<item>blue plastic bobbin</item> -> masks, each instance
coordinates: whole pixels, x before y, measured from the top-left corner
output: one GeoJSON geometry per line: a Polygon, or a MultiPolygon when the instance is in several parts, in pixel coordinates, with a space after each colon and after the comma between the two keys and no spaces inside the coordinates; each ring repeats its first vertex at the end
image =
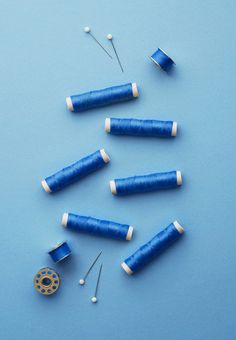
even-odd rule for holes
{"type": "Polygon", "coordinates": [[[66,258],[71,255],[71,250],[69,246],[66,241],[64,241],[55,247],[51,249],[48,253],[54,262],[56,263],[60,262],[66,258]]]}
{"type": "Polygon", "coordinates": [[[175,63],[162,49],[158,48],[150,57],[153,62],[163,70],[166,72],[168,72],[172,67],[175,63]]]}
{"type": "Polygon", "coordinates": [[[58,289],[60,285],[60,278],[57,272],[50,268],[46,267],[39,270],[34,277],[34,288],[40,293],[44,295],[50,295],[55,293],[58,289]]]}

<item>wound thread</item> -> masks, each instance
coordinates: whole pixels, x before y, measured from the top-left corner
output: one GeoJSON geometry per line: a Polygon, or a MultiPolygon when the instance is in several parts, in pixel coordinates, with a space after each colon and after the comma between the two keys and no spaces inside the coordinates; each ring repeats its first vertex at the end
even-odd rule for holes
{"type": "Polygon", "coordinates": [[[174,61],[161,49],[159,47],[151,56],[151,60],[158,66],[163,70],[166,72],[167,72],[171,69],[173,65],[175,65],[174,61]]]}
{"type": "Polygon", "coordinates": [[[126,224],[122,224],[110,221],[98,219],[93,217],[77,215],[72,213],[64,213],[62,219],[62,225],[72,230],[80,232],[88,233],[94,235],[108,237],[116,239],[125,240],[131,240],[133,232],[133,227],[126,224]]]}
{"type": "Polygon", "coordinates": [[[175,241],[179,239],[184,232],[183,227],[176,221],[169,225],[164,229],[152,238],[150,241],[143,245],[134,253],[124,261],[121,265],[127,274],[131,275],[137,272],[150,263],[153,259],[159,255],[172,245],[175,241]]]}
{"type": "Polygon", "coordinates": [[[62,189],[67,186],[79,180],[93,172],[94,172],[101,168],[111,160],[103,148],[93,153],[88,156],[83,158],[69,166],[64,168],[52,175],[46,178],[42,181],[42,185],[45,191],[49,193],[51,192],[55,192],[62,189]]]}
{"type": "Polygon", "coordinates": [[[54,247],[48,252],[49,255],[55,263],[57,263],[63,260],[69,256],[71,255],[71,250],[67,242],[65,241],[54,247]]]}
{"type": "Polygon", "coordinates": [[[146,175],[140,176],[136,176],[124,178],[116,179],[110,181],[110,186],[111,192],[115,195],[124,195],[149,192],[157,190],[170,189],[175,188],[182,185],[182,176],[180,171],[172,171],[170,172],[154,173],[146,175]]]}
{"type": "Polygon", "coordinates": [[[77,95],[73,95],[66,98],[67,107],[71,111],[76,112],[80,112],[95,108],[99,108],[100,107],[117,103],[130,100],[135,98],[139,96],[137,85],[136,83],[129,83],[121,85],[105,88],[100,90],[96,90],[77,95]]]}
{"type": "Polygon", "coordinates": [[[111,134],[116,135],[128,135],[132,136],[153,137],[167,137],[165,138],[175,137],[177,133],[177,123],[172,121],[148,120],[135,119],[131,118],[132,119],[110,118],[106,118],[105,123],[105,131],[111,134]]]}

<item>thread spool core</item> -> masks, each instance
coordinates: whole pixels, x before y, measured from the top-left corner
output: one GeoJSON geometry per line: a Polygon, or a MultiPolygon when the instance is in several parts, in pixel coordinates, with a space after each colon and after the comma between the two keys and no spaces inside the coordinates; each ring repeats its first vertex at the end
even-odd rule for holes
{"type": "Polygon", "coordinates": [[[134,273],[132,271],[124,261],[121,265],[122,269],[129,275],[132,275],[134,273]]]}
{"type": "Polygon", "coordinates": [[[180,234],[183,234],[184,232],[184,228],[177,222],[179,221],[174,221],[173,223],[175,227],[180,234]]]}
{"type": "Polygon", "coordinates": [[[136,83],[132,83],[132,87],[133,97],[139,97],[139,95],[138,88],[136,83]]]}
{"type": "Polygon", "coordinates": [[[128,231],[126,236],[126,240],[130,241],[132,239],[133,233],[133,229],[135,229],[131,226],[129,226],[128,231]]]}
{"type": "Polygon", "coordinates": [[[41,184],[43,188],[47,193],[51,193],[51,190],[46,181],[47,180],[43,180],[42,182],[41,180],[41,184]]]}
{"type": "Polygon", "coordinates": [[[110,189],[112,193],[112,194],[116,195],[117,194],[116,185],[114,180],[111,180],[110,183],[110,189]]]}
{"type": "Polygon", "coordinates": [[[111,119],[110,118],[106,118],[105,121],[105,131],[108,133],[110,133],[111,119]]]}
{"type": "Polygon", "coordinates": [[[173,122],[171,135],[172,137],[176,137],[177,133],[177,126],[178,126],[177,122],[173,122]]]}
{"type": "Polygon", "coordinates": [[[67,227],[68,215],[68,213],[64,213],[62,217],[61,224],[65,227],[67,227]]]}
{"type": "Polygon", "coordinates": [[[72,113],[74,110],[73,104],[70,96],[68,96],[67,98],[66,96],[66,101],[67,107],[72,113]]]}
{"type": "Polygon", "coordinates": [[[108,155],[105,151],[105,149],[101,149],[100,152],[103,159],[105,163],[108,163],[110,161],[110,157],[108,155]]]}
{"type": "Polygon", "coordinates": [[[41,282],[43,286],[47,287],[51,285],[52,282],[50,278],[46,276],[42,279],[42,281],[41,282]]]}
{"type": "Polygon", "coordinates": [[[180,185],[178,186],[182,185],[182,176],[181,171],[176,171],[177,183],[177,185],[180,185]]]}

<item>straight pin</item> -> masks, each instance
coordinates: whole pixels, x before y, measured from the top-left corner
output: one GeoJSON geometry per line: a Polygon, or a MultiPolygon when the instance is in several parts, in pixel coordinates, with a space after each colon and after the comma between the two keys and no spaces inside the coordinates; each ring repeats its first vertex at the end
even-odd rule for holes
{"type": "Polygon", "coordinates": [[[112,34],[108,34],[107,37],[108,41],[109,39],[111,43],[116,56],[122,72],[124,72],[123,68],[121,64],[121,61],[120,60],[117,52],[113,42],[113,38],[112,34]]]}
{"type": "Polygon", "coordinates": [[[97,302],[97,293],[100,279],[101,275],[102,268],[103,264],[101,264],[99,271],[97,282],[94,295],[91,299],[92,302],[95,303],[97,302]]]}
{"type": "Polygon", "coordinates": [[[89,268],[84,277],[85,278],[81,278],[79,281],[79,284],[82,285],[84,285],[87,277],[95,264],[102,253],[102,250],[97,256],[89,268]]]}
{"type": "Polygon", "coordinates": [[[108,52],[95,37],[91,32],[91,28],[87,26],[85,28],[84,26],[84,31],[85,33],[89,33],[90,35],[95,41],[105,52],[112,60],[112,57],[108,52]]]}

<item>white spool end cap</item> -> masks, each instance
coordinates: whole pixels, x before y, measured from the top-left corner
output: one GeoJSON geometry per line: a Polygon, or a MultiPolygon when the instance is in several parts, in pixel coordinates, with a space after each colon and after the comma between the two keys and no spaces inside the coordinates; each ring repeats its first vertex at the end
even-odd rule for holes
{"type": "Polygon", "coordinates": [[[175,227],[180,234],[183,234],[184,232],[184,228],[176,221],[173,222],[173,223],[175,227]]]}
{"type": "Polygon", "coordinates": [[[171,135],[172,137],[176,137],[177,133],[177,124],[178,126],[177,122],[173,122],[171,135]]]}
{"type": "Polygon", "coordinates": [[[111,180],[109,184],[110,184],[110,189],[112,193],[112,194],[116,195],[117,194],[115,181],[113,180],[111,180]]]}
{"type": "Polygon", "coordinates": [[[132,87],[133,97],[138,97],[139,95],[138,88],[136,83],[132,83],[132,87]]]}
{"type": "Polygon", "coordinates": [[[88,26],[86,26],[85,28],[84,26],[84,31],[85,33],[89,33],[91,30],[92,29],[88,26]]]}
{"type": "Polygon", "coordinates": [[[107,133],[111,133],[110,132],[111,119],[110,118],[106,118],[105,121],[105,130],[107,133]]]}
{"type": "Polygon", "coordinates": [[[132,275],[134,273],[132,271],[124,261],[121,265],[122,269],[129,275],[132,275]]]}
{"type": "Polygon", "coordinates": [[[84,279],[80,279],[79,282],[80,285],[84,285],[85,284],[85,280],[84,279]]]}
{"type": "Polygon", "coordinates": [[[129,226],[128,231],[126,236],[126,240],[130,241],[132,239],[133,233],[133,229],[135,229],[131,226],[129,226]]]}
{"type": "Polygon", "coordinates": [[[47,193],[51,193],[51,190],[46,181],[47,180],[43,180],[41,183],[43,188],[47,193]]]}
{"type": "Polygon", "coordinates": [[[66,101],[67,107],[72,113],[74,111],[73,104],[71,98],[72,97],[66,97],[66,101]]]}
{"type": "Polygon", "coordinates": [[[108,155],[103,148],[102,150],[101,148],[100,152],[103,159],[105,163],[108,163],[110,161],[110,157],[108,155]]]}
{"type": "Polygon", "coordinates": [[[95,296],[91,298],[91,300],[94,304],[95,303],[97,302],[97,298],[95,296]]]}
{"type": "Polygon", "coordinates": [[[108,34],[107,37],[108,40],[112,40],[113,38],[112,34],[108,34]]]}
{"type": "Polygon", "coordinates": [[[62,217],[61,224],[65,227],[67,227],[68,217],[68,213],[64,213],[62,217]]]}
{"type": "Polygon", "coordinates": [[[181,171],[176,171],[177,183],[177,185],[180,185],[178,186],[182,185],[182,176],[181,171]]]}

